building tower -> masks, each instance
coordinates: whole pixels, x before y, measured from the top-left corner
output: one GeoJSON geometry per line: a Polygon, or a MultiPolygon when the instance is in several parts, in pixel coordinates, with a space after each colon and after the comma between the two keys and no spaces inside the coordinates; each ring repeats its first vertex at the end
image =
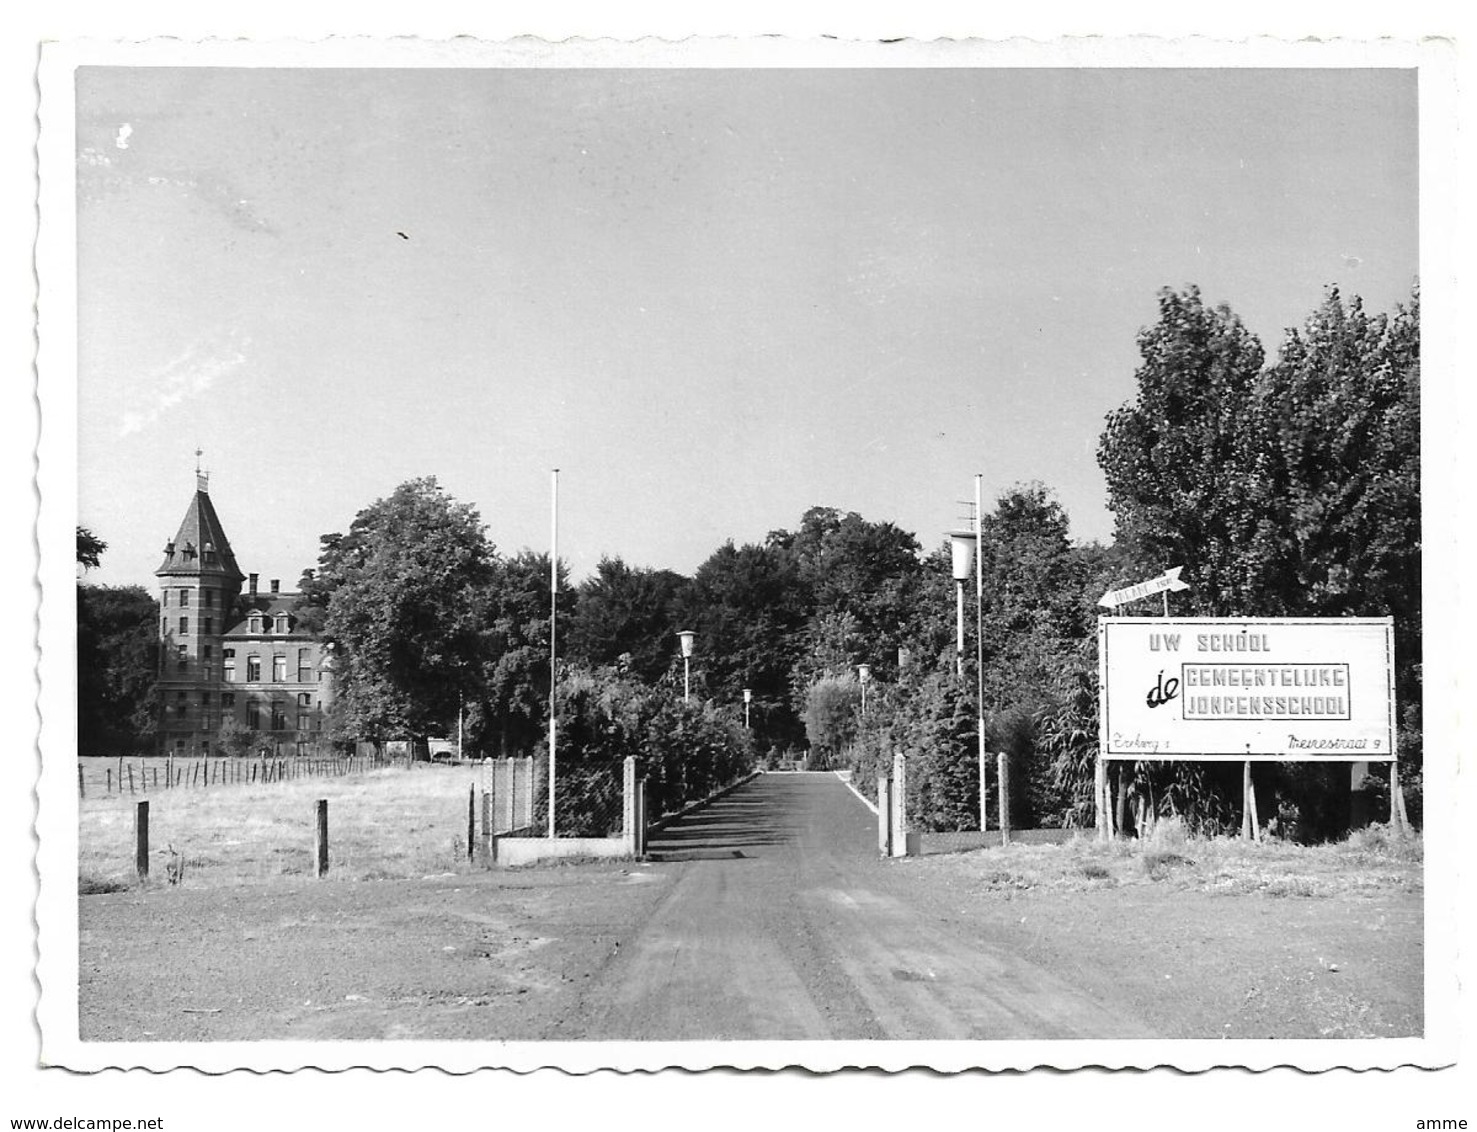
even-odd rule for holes
{"type": "Polygon", "coordinates": [[[267,593],[258,593],[257,574],[242,574],[208,492],[208,476],[197,468],[197,488],[175,537],[164,548],[164,561],[155,573],[160,580],[160,751],[183,758],[229,753],[219,750],[222,724],[234,720],[236,735],[247,732],[251,753],[306,754],[319,748],[330,687],[322,642],[297,627],[294,612],[299,594],[283,591],[274,579],[267,593]]]}
{"type": "Polygon", "coordinates": [[[164,548],[164,561],[154,574],[160,579],[161,649],[159,681],[161,700],[159,732],[164,753],[208,753],[199,749],[200,737],[215,732],[220,724],[219,701],[214,688],[220,677],[220,640],[236,607],[244,579],[208,493],[208,475],[197,468],[197,488],[175,537],[164,548]]]}

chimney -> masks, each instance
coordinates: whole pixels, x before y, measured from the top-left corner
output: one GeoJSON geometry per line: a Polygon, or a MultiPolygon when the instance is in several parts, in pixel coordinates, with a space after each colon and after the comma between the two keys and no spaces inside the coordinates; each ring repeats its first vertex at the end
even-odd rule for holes
{"type": "Polygon", "coordinates": [[[258,587],[258,574],[252,572],[249,576],[249,595],[254,597],[257,593],[258,587]]]}
{"type": "Polygon", "coordinates": [[[272,579],[270,582],[270,592],[275,595],[280,592],[280,579],[272,579]]]}

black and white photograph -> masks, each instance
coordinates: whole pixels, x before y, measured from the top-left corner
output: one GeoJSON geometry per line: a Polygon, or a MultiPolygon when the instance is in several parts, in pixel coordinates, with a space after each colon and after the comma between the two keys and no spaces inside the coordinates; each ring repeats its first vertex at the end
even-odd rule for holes
{"type": "Polygon", "coordinates": [[[1452,85],[1438,50],[1415,42],[1282,44],[847,43],[776,38],[663,42],[62,42],[40,53],[39,533],[43,563],[36,1014],[43,1063],[73,1069],[777,1069],[1438,1068],[1455,1055],[1457,976],[1450,591],[1432,584],[1433,500],[1461,502],[1445,466],[1449,398],[1423,370],[1422,302],[1450,318],[1450,261],[1423,255],[1452,211],[1428,181],[1452,85]]]}

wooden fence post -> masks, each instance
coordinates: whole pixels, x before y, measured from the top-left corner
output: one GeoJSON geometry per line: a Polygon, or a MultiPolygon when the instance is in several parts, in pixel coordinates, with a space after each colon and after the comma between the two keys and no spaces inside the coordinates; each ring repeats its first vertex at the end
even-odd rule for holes
{"type": "Polygon", "coordinates": [[[85,799],[86,794],[85,789],[85,778],[83,768],[79,761],[77,769],[78,775],[79,798],[85,799]]]}
{"type": "MultiPolygon", "coordinates": [[[[130,795],[135,794],[135,785],[133,769],[133,763],[127,764],[129,788],[130,795]]],[[[120,794],[121,792],[121,771],[120,773],[120,794]]]]}
{"type": "Polygon", "coordinates": [[[112,783],[113,775],[112,768],[105,768],[106,774],[106,779],[107,793],[111,796],[112,790],[112,783]]]}
{"type": "Polygon", "coordinates": [[[475,853],[476,839],[476,786],[474,781],[469,790],[469,796],[467,816],[467,856],[470,861],[475,853]]]}
{"type": "Polygon", "coordinates": [[[149,873],[149,801],[136,801],[134,825],[135,841],[135,871],[140,881],[147,880],[149,873]]]}
{"type": "Polygon", "coordinates": [[[1007,753],[1002,752],[997,755],[998,805],[998,816],[1002,845],[1008,845],[1010,840],[1009,767],[1007,753]]]}
{"type": "Polygon", "coordinates": [[[1400,784],[1398,769],[1398,760],[1392,760],[1390,770],[1390,822],[1399,837],[1404,837],[1407,832],[1407,825],[1402,788],[1400,784]]]}
{"type": "Polygon", "coordinates": [[[326,876],[329,866],[329,846],[328,803],[327,799],[318,799],[315,804],[315,866],[316,876],[320,878],[326,876]]]}

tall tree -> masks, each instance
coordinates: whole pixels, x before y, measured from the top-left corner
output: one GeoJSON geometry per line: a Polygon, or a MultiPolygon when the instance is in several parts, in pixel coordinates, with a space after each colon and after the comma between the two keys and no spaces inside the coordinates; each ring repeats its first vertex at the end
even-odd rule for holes
{"type": "MultiPolygon", "coordinates": [[[[754,697],[753,726],[762,743],[789,743],[799,740],[803,732],[788,693],[790,673],[810,605],[791,556],[770,547],[754,545],[736,547],[730,539],[698,568],[691,582],[676,599],[680,628],[695,631],[697,652],[692,663],[695,685],[716,702],[742,711],[742,689],[751,688],[754,697]]],[[[675,641],[668,641],[668,659],[675,674],[682,672],[675,641]]]]}
{"type": "Polygon", "coordinates": [[[1191,590],[1181,598],[1199,615],[1253,614],[1247,556],[1255,535],[1257,515],[1252,502],[1259,497],[1258,470],[1252,454],[1257,437],[1251,424],[1264,356],[1262,346],[1227,306],[1207,307],[1196,287],[1181,293],[1166,289],[1159,294],[1159,322],[1140,333],[1136,399],[1109,414],[1097,455],[1107,480],[1109,509],[1115,514],[1117,536],[1144,570],[1182,566],[1191,590]]]}
{"type": "Polygon", "coordinates": [[[594,575],[578,586],[578,599],[570,630],[570,653],[592,666],[621,665],[646,683],[656,683],[669,669],[673,635],[677,631],[675,601],[688,580],[673,571],[631,567],[618,557],[602,557],[594,575]]]}
{"type": "Polygon", "coordinates": [[[157,721],[158,603],[143,587],[78,586],[77,595],[78,750],[83,754],[117,754],[151,749],[157,721]]]}
{"type": "MultiPolygon", "coordinates": [[[[475,682],[477,707],[472,736],[476,746],[488,753],[508,754],[528,752],[541,737],[547,718],[551,672],[549,662],[550,573],[549,554],[525,550],[495,563],[483,612],[484,625],[479,675],[475,682]]],[[[577,608],[576,593],[569,585],[565,563],[559,562],[558,634],[568,641],[571,607],[577,608]]]]}
{"type": "Polygon", "coordinates": [[[891,675],[913,606],[918,599],[923,582],[917,538],[890,522],[870,522],[858,514],[827,507],[815,507],[806,512],[797,531],[771,531],[766,546],[790,556],[818,625],[811,638],[825,649],[834,643],[834,634],[821,631],[819,621],[836,625],[844,618],[851,625],[857,653],[849,662],[875,665],[881,675],[891,675]]]}
{"type": "Polygon", "coordinates": [[[319,565],[311,587],[314,600],[324,599],[323,636],[332,648],[336,722],[344,735],[376,741],[405,737],[423,737],[447,730],[456,720],[460,695],[479,674],[487,593],[494,574],[494,552],[475,508],[452,499],[432,477],[410,481],[358,513],[347,534],[324,535],[319,565]]]}
{"type": "MultiPolygon", "coordinates": [[[[1289,330],[1275,363],[1263,370],[1261,347],[1227,308],[1207,309],[1195,289],[1160,294],[1160,323],[1141,333],[1137,399],[1111,414],[1098,449],[1121,539],[1142,571],[1180,565],[1192,589],[1179,600],[1194,613],[1227,616],[1393,616],[1397,641],[1397,692],[1405,710],[1419,702],[1420,610],[1419,417],[1419,298],[1390,317],[1367,315],[1358,299],[1348,303],[1333,289],[1301,329],[1289,330]]],[[[1335,775],[1291,764],[1276,773],[1306,811],[1325,814],[1317,833],[1330,834],[1327,799],[1335,775]]],[[[1419,766],[1419,715],[1404,714],[1402,759],[1419,766]]]]}

